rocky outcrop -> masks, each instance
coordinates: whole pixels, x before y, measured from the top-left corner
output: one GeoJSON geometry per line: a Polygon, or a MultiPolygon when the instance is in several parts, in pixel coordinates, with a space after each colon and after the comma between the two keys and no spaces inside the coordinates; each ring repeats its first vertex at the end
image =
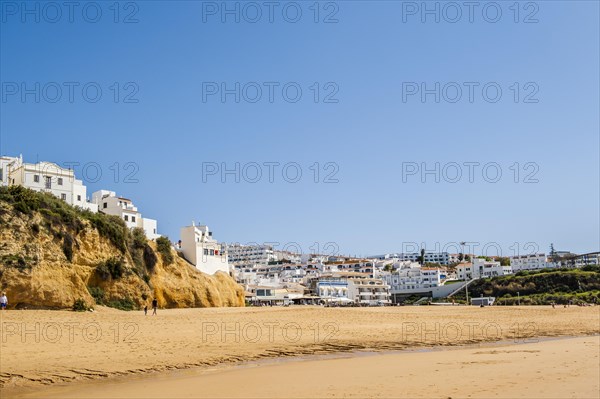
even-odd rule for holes
{"type": "Polygon", "coordinates": [[[20,212],[10,203],[0,200],[0,289],[6,292],[9,299],[9,308],[71,308],[76,300],[83,299],[89,307],[96,303],[125,308],[140,308],[156,297],[161,308],[189,307],[244,306],[243,289],[229,275],[221,273],[211,276],[200,272],[172,250],[174,261],[166,265],[153,242],[147,242],[149,253],[154,253],[154,265],[150,268],[140,264],[140,259],[135,260],[131,250],[118,249],[111,240],[104,236],[85,218],[80,219],[75,230],[48,220],[47,215],[40,211],[20,212]],[[99,266],[111,259],[118,259],[122,266],[121,275],[113,276],[100,273],[99,266]]]}

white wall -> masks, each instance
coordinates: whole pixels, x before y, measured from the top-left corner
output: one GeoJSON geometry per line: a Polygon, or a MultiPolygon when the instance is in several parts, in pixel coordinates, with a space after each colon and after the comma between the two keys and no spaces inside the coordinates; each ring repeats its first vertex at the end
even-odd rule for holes
{"type": "Polygon", "coordinates": [[[98,208],[93,204],[87,202],[87,189],[81,180],[75,179],[74,172],[69,169],[65,169],[51,162],[40,162],[36,164],[21,163],[21,159],[13,158],[13,165],[10,169],[10,175],[5,176],[5,170],[10,162],[7,157],[3,157],[0,161],[3,171],[2,180],[8,183],[10,178],[10,184],[20,185],[33,190],[37,191],[50,193],[63,200],[69,205],[76,206],[96,212],[98,208]]]}
{"type": "Polygon", "coordinates": [[[153,219],[146,218],[142,218],[142,227],[144,230],[147,238],[153,240],[161,236],[158,234],[157,225],[157,221],[153,219]]]}
{"type": "Polygon", "coordinates": [[[196,226],[192,225],[181,228],[180,234],[181,244],[181,248],[185,258],[202,272],[209,274],[213,274],[219,271],[229,273],[230,270],[227,258],[227,251],[222,252],[220,244],[209,235],[209,230],[207,226],[196,226]]]}

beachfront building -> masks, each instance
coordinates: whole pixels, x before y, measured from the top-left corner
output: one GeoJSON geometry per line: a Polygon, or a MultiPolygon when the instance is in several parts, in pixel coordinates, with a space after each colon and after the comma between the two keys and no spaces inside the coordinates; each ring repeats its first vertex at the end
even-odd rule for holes
{"type": "Polygon", "coordinates": [[[94,212],[98,210],[97,205],[89,202],[86,197],[87,189],[81,180],[76,179],[72,169],[65,169],[54,163],[50,162],[41,162],[34,164],[26,163],[22,162],[22,158],[2,157],[0,164],[2,171],[2,179],[3,185],[19,185],[36,191],[49,193],[61,199],[70,205],[94,212]]]}
{"type": "Polygon", "coordinates": [[[492,261],[487,261],[481,258],[475,258],[472,263],[465,263],[459,264],[456,268],[456,272],[458,280],[467,280],[483,278],[487,278],[512,274],[513,271],[511,266],[502,266],[500,262],[492,261]]]}
{"type": "Polygon", "coordinates": [[[263,286],[254,286],[248,287],[247,291],[250,293],[249,300],[255,304],[264,304],[266,303],[274,305],[290,305],[295,302],[300,302],[305,298],[304,293],[304,287],[300,286],[281,287],[263,286]]]}
{"type": "Polygon", "coordinates": [[[271,262],[277,260],[272,247],[268,245],[251,245],[229,244],[227,245],[228,261],[232,264],[248,264],[267,265],[271,262]]]}
{"type": "Polygon", "coordinates": [[[441,279],[441,270],[438,268],[428,268],[416,266],[410,266],[412,267],[399,268],[394,272],[384,275],[383,278],[390,287],[391,292],[394,294],[407,294],[427,291],[432,288],[440,286],[442,282],[441,279]]]}
{"type": "Polygon", "coordinates": [[[348,289],[348,296],[351,301],[361,306],[381,306],[390,304],[390,286],[381,279],[375,278],[363,278],[361,279],[347,279],[348,289]]]}
{"type": "Polygon", "coordinates": [[[97,206],[99,211],[106,214],[117,216],[122,219],[128,228],[142,228],[145,234],[148,239],[155,239],[161,236],[157,233],[157,221],[153,219],[143,218],[137,207],[133,204],[131,200],[123,197],[117,196],[115,192],[106,190],[100,190],[92,193],[92,202],[97,206]]]}
{"type": "Polygon", "coordinates": [[[212,233],[207,226],[203,225],[197,226],[192,221],[192,225],[181,228],[180,235],[181,241],[178,248],[183,254],[186,259],[202,272],[212,275],[219,271],[229,274],[230,270],[226,246],[219,243],[213,238],[212,233]]]}
{"type": "Polygon", "coordinates": [[[349,298],[348,284],[349,286],[348,280],[342,278],[340,277],[329,276],[316,279],[316,285],[313,292],[324,302],[329,304],[333,303],[338,304],[345,304],[353,301],[349,298]]]}

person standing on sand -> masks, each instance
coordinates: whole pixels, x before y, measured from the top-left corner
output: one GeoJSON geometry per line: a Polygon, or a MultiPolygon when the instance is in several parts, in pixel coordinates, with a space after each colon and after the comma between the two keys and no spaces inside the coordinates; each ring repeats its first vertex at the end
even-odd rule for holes
{"type": "Polygon", "coordinates": [[[158,303],[156,297],[154,300],[153,298],[152,305],[153,311],[152,315],[156,315],[157,313],[157,307],[158,303]]]}
{"type": "Polygon", "coordinates": [[[144,313],[146,317],[147,315],[148,307],[146,303],[144,307],[144,313]]]}
{"type": "Polygon", "coordinates": [[[2,294],[0,297],[0,310],[4,310],[7,308],[8,300],[5,292],[2,292],[2,294]]]}

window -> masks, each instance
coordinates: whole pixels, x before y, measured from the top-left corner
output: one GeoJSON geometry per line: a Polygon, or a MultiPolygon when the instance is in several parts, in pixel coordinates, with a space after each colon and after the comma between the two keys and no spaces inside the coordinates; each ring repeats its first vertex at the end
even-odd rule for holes
{"type": "Polygon", "coordinates": [[[45,188],[47,189],[51,189],[51,185],[52,179],[50,176],[45,176],[45,188]]]}
{"type": "Polygon", "coordinates": [[[59,185],[63,185],[63,178],[58,178],[57,183],[59,185]]]}
{"type": "Polygon", "coordinates": [[[156,228],[154,228],[153,231],[154,234],[156,234],[156,228]]]}
{"type": "Polygon", "coordinates": [[[128,215],[125,215],[124,218],[125,221],[128,221],[128,215]]]}
{"type": "Polygon", "coordinates": [[[210,255],[213,256],[214,256],[214,249],[211,249],[210,251],[210,255]]]}
{"type": "Polygon", "coordinates": [[[34,182],[39,183],[40,179],[40,177],[41,176],[37,175],[32,176],[34,177],[34,182]]]}
{"type": "Polygon", "coordinates": [[[81,195],[77,195],[77,201],[81,201],[81,195]]]}
{"type": "Polygon", "coordinates": [[[67,197],[66,194],[62,193],[64,194],[61,194],[61,199],[65,201],[66,201],[67,197]]]}
{"type": "Polygon", "coordinates": [[[103,204],[103,208],[107,208],[107,204],[105,201],[103,204]]]}
{"type": "Polygon", "coordinates": [[[136,221],[135,218],[136,220],[135,216],[132,216],[131,220],[132,218],[132,222],[135,222],[136,221]]]}
{"type": "Polygon", "coordinates": [[[3,170],[4,169],[0,168],[0,181],[4,180],[3,179],[3,170]]]}
{"type": "Polygon", "coordinates": [[[208,249],[204,249],[203,253],[204,251],[204,255],[208,255],[208,249]]]}

